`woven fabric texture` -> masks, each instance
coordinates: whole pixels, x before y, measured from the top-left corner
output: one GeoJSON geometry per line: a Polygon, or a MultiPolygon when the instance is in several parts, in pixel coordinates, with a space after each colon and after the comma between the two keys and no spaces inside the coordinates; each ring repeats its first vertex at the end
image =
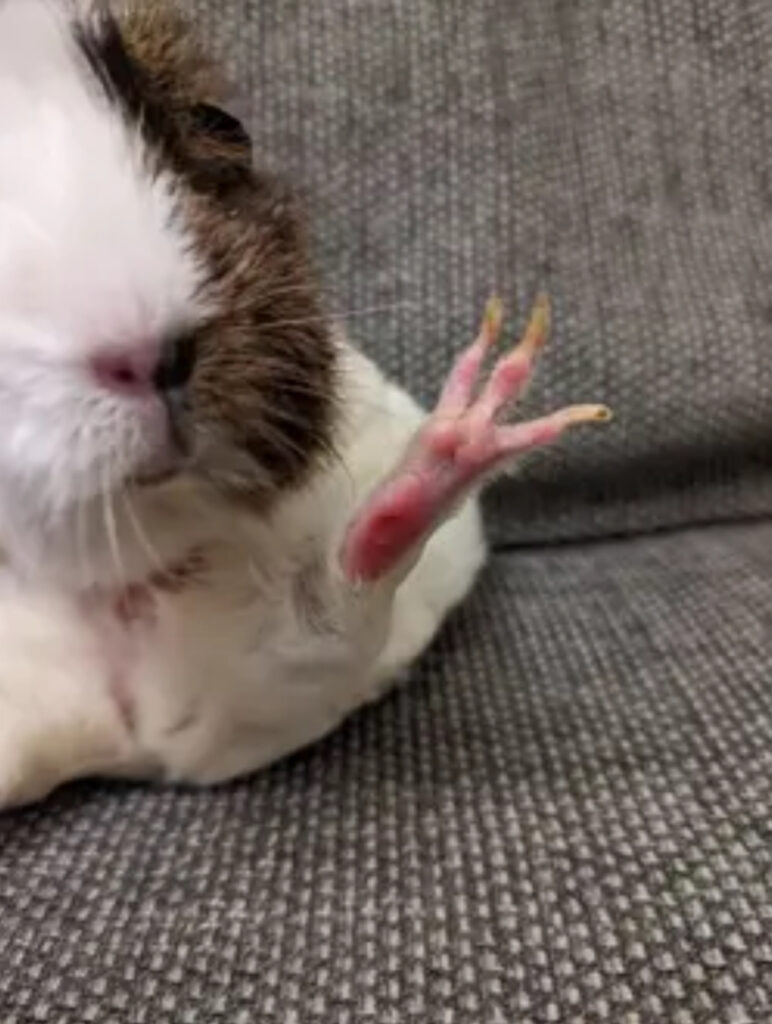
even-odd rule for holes
{"type": "Polygon", "coordinates": [[[426,401],[434,396],[453,353],[471,336],[489,290],[499,289],[513,310],[512,333],[521,323],[536,289],[547,287],[555,302],[555,339],[526,407],[532,411],[575,400],[608,400],[618,416],[612,429],[592,431],[528,465],[522,478],[499,490],[492,502],[495,535],[504,542],[573,537],[772,511],[772,274],[772,4],[767,0],[402,0],[196,0],[192,5],[205,32],[228,63],[248,108],[259,160],[287,174],[307,194],[332,311],[349,311],[350,334],[426,401]]]}
{"type": "MultiPolygon", "coordinates": [[[[69,787],[40,807],[0,818],[0,1024],[768,1024],[772,1019],[772,525],[760,523],[498,553],[469,604],[455,616],[406,687],[353,719],[326,741],[250,780],[203,793],[96,784],[69,787]]],[[[503,547],[772,513],[772,60],[772,3],[763,0],[191,0],[190,8],[238,84],[262,162],[289,175],[306,195],[332,311],[342,312],[361,345],[425,401],[433,396],[453,355],[470,336],[489,290],[498,289],[510,302],[514,332],[538,287],[547,287],[555,301],[556,339],[525,405],[529,411],[579,399],[608,400],[618,420],[530,463],[491,498],[491,528],[503,547]]]]}
{"type": "Polygon", "coordinates": [[[498,556],[477,594],[428,656],[412,685],[353,719],[329,740],[248,782],[205,794],[112,787],[73,787],[39,808],[0,819],[0,1019],[5,1024],[188,1024],[755,1024],[772,1021],[772,698],[768,684],[772,650],[772,526],[718,529],[664,538],[498,556]]]}

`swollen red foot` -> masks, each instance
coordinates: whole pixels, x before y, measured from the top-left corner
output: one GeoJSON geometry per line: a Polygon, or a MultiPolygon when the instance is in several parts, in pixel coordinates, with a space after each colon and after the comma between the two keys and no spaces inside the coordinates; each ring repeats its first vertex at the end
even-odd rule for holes
{"type": "Polygon", "coordinates": [[[556,440],[571,425],[610,420],[610,409],[601,405],[578,405],[565,408],[543,418],[519,424],[498,423],[498,415],[522,393],[532,373],[536,355],[546,341],[550,320],[547,298],[538,299],[525,334],[520,343],[498,361],[477,395],[477,387],[484,359],[498,339],[502,322],[502,305],[496,298],[489,301],[478,338],[457,358],[434,411],[422,426],[401,461],[373,492],[355,516],[347,532],[341,555],[343,570],[351,581],[371,582],[394,570],[400,562],[416,550],[461,502],[488,479],[502,473],[518,455],[556,440]]]}

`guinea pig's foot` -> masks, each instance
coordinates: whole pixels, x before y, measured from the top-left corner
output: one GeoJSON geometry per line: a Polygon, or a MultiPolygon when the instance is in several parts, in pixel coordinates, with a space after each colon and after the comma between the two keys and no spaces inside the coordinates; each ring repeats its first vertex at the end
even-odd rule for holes
{"type": "Polygon", "coordinates": [[[536,355],[545,342],[549,326],[549,307],[546,298],[539,298],[522,341],[496,363],[486,381],[478,388],[483,362],[501,333],[502,304],[496,299],[489,301],[478,337],[455,361],[433,414],[423,424],[397,467],[374,491],[355,516],[347,532],[341,557],[345,575],[352,581],[373,582],[396,569],[419,550],[436,528],[472,493],[489,480],[503,473],[517,456],[555,441],[567,429],[576,424],[609,420],[611,412],[603,405],[572,405],[544,417],[519,424],[499,423],[508,406],[521,395],[533,371],[536,355]]]}

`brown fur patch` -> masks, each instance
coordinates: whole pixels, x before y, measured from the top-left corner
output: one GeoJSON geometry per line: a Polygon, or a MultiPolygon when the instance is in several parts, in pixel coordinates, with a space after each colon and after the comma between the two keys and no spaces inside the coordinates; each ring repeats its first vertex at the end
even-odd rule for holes
{"type": "Polygon", "coordinates": [[[153,81],[157,90],[165,95],[166,102],[180,110],[201,102],[217,102],[223,99],[227,90],[226,82],[216,65],[201,45],[189,22],[177,5],[159,0],[132,0],[118,15],[120,27],[127,47],[146,70],[153,81]]]}

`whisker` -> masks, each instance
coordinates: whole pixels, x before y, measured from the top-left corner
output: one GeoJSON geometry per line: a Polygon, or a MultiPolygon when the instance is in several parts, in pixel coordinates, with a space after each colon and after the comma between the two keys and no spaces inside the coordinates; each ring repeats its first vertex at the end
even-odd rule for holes
{"type": "MultiPolygon", "coordinates": [[[[250,300],[251,304],[258,302],[269,304],[276,300],[298,294],[309,297],[320,302],[326,310],[332,307],[340,295],[332,288],[319,287],[318,283],[293,279],[290,283],[274,285],[271,281],[266,279],[262,282],[259,291],[252,295],[250,300]]],[[[400,300],[400,304],[416,308],[419,304],[411,300],[400,300]]]]}
{"type": "MultiPolygon", "coordinates": [[[[271,360],[263,359],[261,367],[266,377],[270,378],[273,372],[280,381],[280,385],[273,385],[281,391],[326,400],[330,398],[330,391],[308,382],[302,373],[276,359],[271,360]]],[[[352,396],[359,406],[374,411],[383,412],[388,411],[389,407],[387,400],[375,398],[368,392],[368,388],[360,386],[359,382],[352,376],[345,376],[345,391],[352,396]]]]}
{"type": "Polygon", "coordinates": [[[83,499],[79,498],[76,503],[75,517],[76,535],[76,558],[78,571],[83,585],[91,578],[91,566],[87,564],[87,557],[88,547],[86,533],[88,507],[83,499]]]}
{"type": "Polygon", "coordinates": [[[124,487],[120,492],[123,499],[127,514],[138,542],[143,549],[156,570],[160,573],[164,571],[163,563],[156,549],[152,544],[142,524],[139,514],[128,489],[124,487]]]}
{"type": "MultiPolygon", "coordinates": [[[[306,458],[307,448],[286,437],[281,430],[274,427],[269,423],[265,422],[261,427],[268,441],[277,451],[306,458]]],[[[353,490],[354,487],[353,476],[342,452],[334,439],[321,435],[315,435],[314,440],[320,441],[324,454],[340,467],[353,490]]],[[[275,420],[293,421],[292,415],[283,408],[271,403],[264,403],[264,410],[275,420]]],[[[259,459],[255,459],[255,463],[259,468],[259,459]]]]}
{"type": "MultiPolygon", "coordinates": [[[[303,459],[307,456],[307,449],[298,443],[290,439],[280,430],[275,428],[267,422],[261,423],[261,431],[270,445],[280,452],[289,453],[299,456],[303,459]]],[[[286,415],[282,416],[281,412],[274,406],[266,406],[266,409],[274,410],[279,414],[275,417],[287,419],[286,415]]],[[[322,441],[326,443],[326,438],[321,438],[322,441]]]]}
{"type": "Polygon", "coordinates": [[[404,309],[417,309],[417,304],[410,302],[401,302],[384,305],[359,308],[336,313],[332,312],[327,312],[314,316],[270,321],[260,324],[260,328],[264,330],[290,326],[301,326],[318,323],[325,323],[331,320],[345,320],[369,316],[404,309]]]}
{"type": "Polygon", "coordinates": [[[119,586],[125,585],[126,575],[121,555],[115,512],[110,491],[105,485],[105,477],[103,473],[101,490],[102,500],[103,518],[107,538],[113,560],[119,586]]]}

